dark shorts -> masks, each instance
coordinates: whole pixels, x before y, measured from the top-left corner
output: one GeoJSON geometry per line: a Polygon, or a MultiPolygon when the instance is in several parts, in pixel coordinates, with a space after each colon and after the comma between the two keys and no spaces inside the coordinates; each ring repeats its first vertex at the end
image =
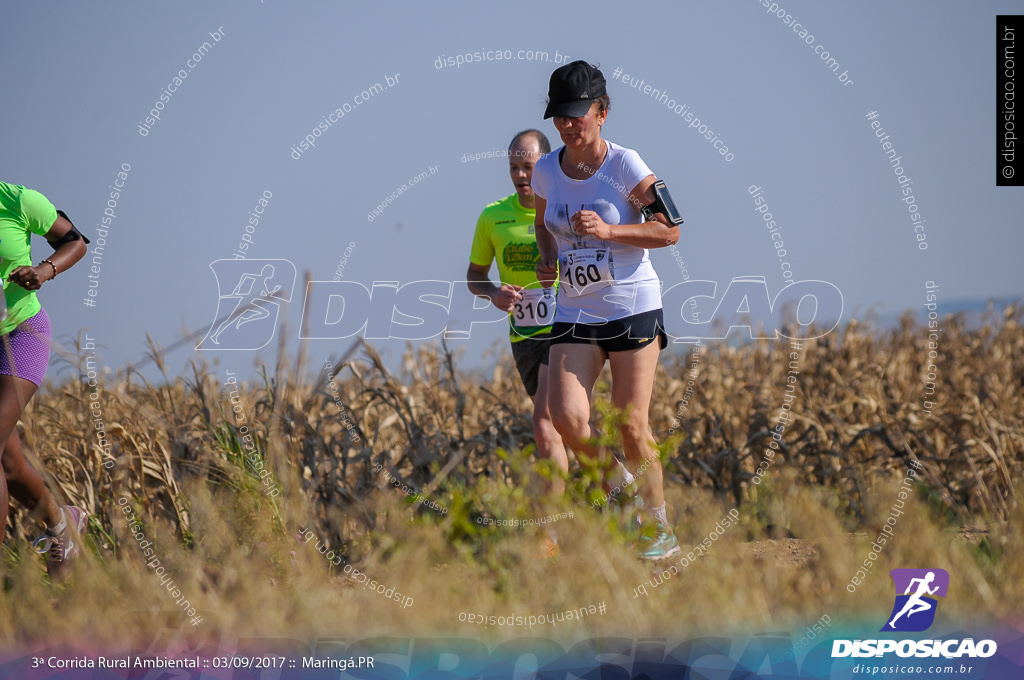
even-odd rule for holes
{"type": "Polygon", "coordinates": [[[537,337],[526,338],[511,344],[513,354],[518,372],[529,396],[534,397],[538,389],[540,367],[548,364],[549,351],[551,343],[549,334],[537,337]]]}
{"type": "Polygon", "coordinates": [[[42,308],[38,313],[23,322],[8,334],[0,337],[0,374],[9,375],[28,380],[39,386],[45,376],[50,354],[51,327],[49,317],[42,308]]]}
{"type": "Polygon", "coordinates": [[[661,350],[667,346],[667,335],[664,329],[663,310],[658,309],[628,317],[596,324],[557,322],[553,324],[551,335],[551,344],[586,344],[599,346],[606,352],[631,351],[642,347],[657,337],[661,350]]]}

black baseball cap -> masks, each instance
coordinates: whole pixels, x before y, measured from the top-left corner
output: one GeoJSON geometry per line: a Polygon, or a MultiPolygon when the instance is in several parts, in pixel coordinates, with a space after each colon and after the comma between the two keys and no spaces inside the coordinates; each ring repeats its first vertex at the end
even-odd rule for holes
{"type": "Polygon", "coordinates": [[[594,100],[606,94],[606,81],[600,70],[584,61],[578,59],[555,70],[550,77],[548,97],[549,101],[544,114],[544,120],[556,116],[564,116],[577,118],[586,115],[594,100]]]}

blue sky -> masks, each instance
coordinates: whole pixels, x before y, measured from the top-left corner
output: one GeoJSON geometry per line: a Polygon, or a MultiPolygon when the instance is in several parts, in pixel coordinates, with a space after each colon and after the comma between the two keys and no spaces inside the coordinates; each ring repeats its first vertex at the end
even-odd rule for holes
{"type": "MultiPolygon", "coordinates": [[[[1020,189],[995,187],[995,17],[1020,7],[1010,2],[777,3],[814,36],[810,45],[759,1],[648,3],[641,12],[616,3],[552,3],[340,4],[248,0],[222,3],[19,3],[5,11],[4,61],[10,74],[4,104],[4,180],[41,190],[93,240],[119,169],[130,165],[106,239],[93,308],[85,305],[91,266],[85,262],[44,286],[40,296],[62,341],[86,328],[102,347],[103,364],[116,367],[143,357],[146,332],[165,345],[211,324],[217,309],[217,282],[209,263],[233,256],[260,196],[270,193],[246,257],[289,260],[298,277],[282,333],[296,346],[305,276],[329,281],[352,243],[343,278],[359,282],[463,279],[475,220],[484,205],[513,191],[502,157],[462,163],[462,155],[504,149],[515,131],[537,126],[559,145],[552,123],[541,118],[555,53],[598,63],[608,77],[612,106],[604,137],[637,150],[658,176],[666,180],[686,220],[678,250],[690,277],[718,281],[721,291],[734,276],[763,276],[773,296],[785,283],[779,258],[748,189],[758,185],[779,229],[794,279],[830,281],[843,292],[846,318],[874,308],[890,313],[925,303],[925,281],[937,282],[941,301],[1020,295],[1020,189]],[[922,217],[928,248],[921,251],[897,179],[867,118],[872,110],[900,157],[922,217]],[[664,92],[698,118],[734,156],[728,161],[689,122],[646,93],[610,76],[618,69],[664,92]],[[438,58],[507,49],[514,58],[435,68],[438,58]],[[329,114],[347,104],[349,109],[295,160],[291,150],[329,114]],[[188,72],[144,137],[138,127],[182,68],[188,72]],[[432,168],[436,171],[401,193],[371,223],[366,215],[411,178],[432,168]],[[848,82],[842,82],[815,50],[829,52],[848,82]],[[376,84],[394,82],[357,105],[353,99],[376,84]],[[199,61],[190,58],[205,41],[212,44],[199,61]],[[549,60],[525,58],[527,51],[546,52],[549,60]]],[[[260,352],[178,349],[168,357],[175,373],[197,356],[243,372],[275,353],[277,339],[260,352]]],[[[470,365],[505,335],[498,323],[460,344],[470,365]]],[[[676,258],[666,248],[651,255],[666,286],[683,280],[676,258]]],[[[312,340],[311,356],[337,355],[352,340],[312,340]]],[[[51,251],[39,238],[33,244],[36,262],[51,251]]],[[[405,342],[378,343],[394,356],[405,342]]]]}

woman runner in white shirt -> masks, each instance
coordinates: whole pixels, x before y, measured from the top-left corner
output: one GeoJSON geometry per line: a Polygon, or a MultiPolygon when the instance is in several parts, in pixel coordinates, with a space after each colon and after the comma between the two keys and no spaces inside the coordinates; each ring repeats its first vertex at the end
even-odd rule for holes
{"type": "Polygon", "coordinates": [[[552,118],[565,146],[542,157],[535,165],[532,184],[536,197],[536,234],[541,257],[536,272],[542,283],[559,279],[556,313],[549,359],[549,402],[553,423],[567,446],[609,471],[615,465],[609,452],[594,445],[598,434],[591,424],[591,392],[606,360],[611,364],[613,405],[626,415],[621,430],[622,445],[629,466],[635,471],[645,468],[638,481],[645,504],[653,516],[654,526],[641,533],[639,556],[651,560],[665,559],[680,550],[668,521],[664,496],[662,467],[649,425],[649,409],[660,350],[667,344],[661,305],[660,285],[647,251],[677,243],[680,231],[664,214],[656,213],[645,222],[640,209],[655,203],[655,177],[636,152],[601,139],[601,128],[607,118],[609,101],[601,71],[581,60],[558,68],[551,76],[545,119],[552,118]]]}

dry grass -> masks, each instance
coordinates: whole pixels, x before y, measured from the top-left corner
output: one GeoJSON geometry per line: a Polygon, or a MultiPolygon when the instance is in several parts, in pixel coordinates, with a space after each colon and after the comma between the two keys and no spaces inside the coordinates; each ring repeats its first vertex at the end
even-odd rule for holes
{"type": "MultiPolygon", "coordinates": [[[[478,517],[535,517],[530,491],[515,482],[530,465],[529,403],[503,347],[490,376],[461,374],[451,353],[411,348],[398,375],[392,375],[369,345],[336,360],[337,384],[352,429],[340,417],[321,362],[284,359],[242,390],[245,419],[283,494],[269,498],[244,452],[221,375],[196,365],[191,376],[151,386],[135,372],[105,383],[100,400],[116,466],[107,471],[92,432],[84,380],[41,391],[23,419],[25,444],[53,475],[55,488],[91,514],[88,563],[67,586],[50,585],[27,542],[39,531],[19,508],[12,513],[0,571],[5,581],[0,604],[0,638],[10,647],[76,638],[86,629],[94,641],[151,640],[163,630],[187,625],[186,617],[147,567],[115,501],[128,497],[162,563],[205,621],[188,630],[206,637],[369,637],[377,633],[523,636],[527,631],[459,623],[459,613],[541,615],[604,602],[609,611],[578,622],[533,627],[532,635],[568,636],[601,633],[652,635],[709,630],[796,629],[827,615],[880,619],[893,593],[886,571],[899,567],[943,567],[952,573],[950,597],[938,616],[965,623],[976,611],[1004,617],[1021,610],[1024,588],[1023,511],[1014,487],[1024,464],[1024,340],[1017,311],[969,332],[958,319],[943,320],[932,416],[921,413],[928,334],[909,320],[884,335],[854,321],[838,333],[803,345],[792,424],[761,486],[750,483],[780,409],[788,369],[788,345],[769,343],[706,346],[681,426],[688,438],[672,440],[664,452],[667,493],[681,543],[695,546],[737,504],[742,518],[704,556],[655,588],[651,570],[630,557],[607,519],[587,506],[584,486],[577,477],[567,502],[575,517],[557,523],[563,553],[556,561],[537,561],[537,531],[480,526],[478,517]],[[892,506],[910,456],[922,461],[925,470],[890,543],[855,596],[845,590],[892,506]],[[315,547],[317,541],[381,583],[415,600],[407,610],[364,588],[328,563],[315,547]],[[448,511],[443,515],[415,505],[375,471],[375,463],[448,511]],[[295,534],[310,529],[317,540],[299,544],[295,534]]],[[[651,426],[664,440],[683,399],[689,365],[665,355],[655,389],[651,426]]]]}

